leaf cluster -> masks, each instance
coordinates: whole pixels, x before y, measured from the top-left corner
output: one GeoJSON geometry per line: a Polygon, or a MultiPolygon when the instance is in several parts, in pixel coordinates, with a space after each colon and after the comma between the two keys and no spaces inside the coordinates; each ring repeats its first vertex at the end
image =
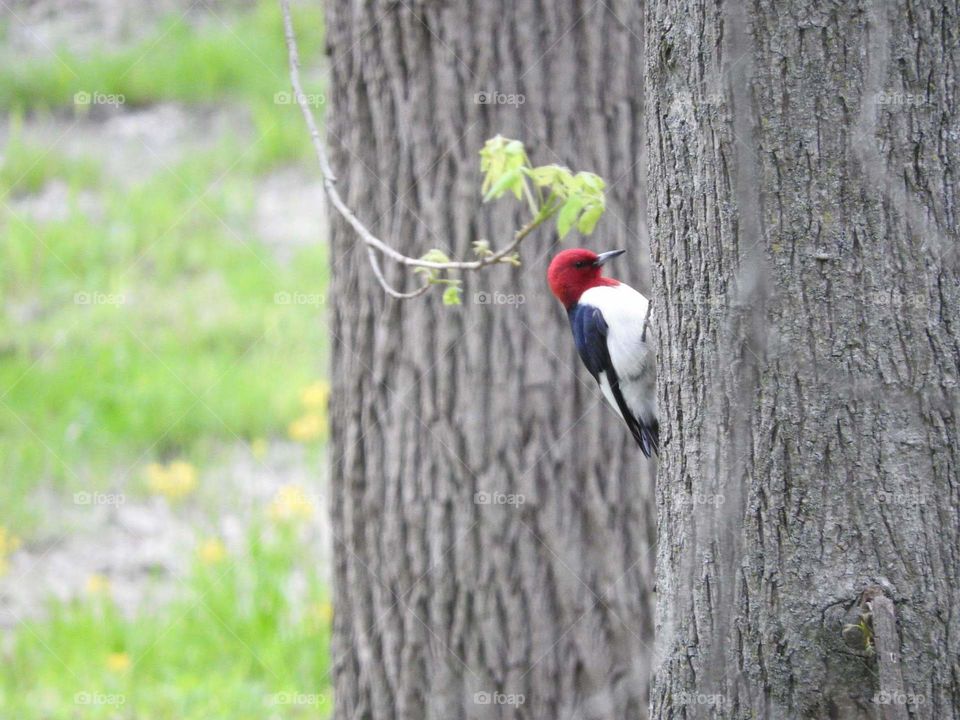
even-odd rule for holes
{"type": "Polygon", "coordinates": [[[558,234],[563,239],[574,226],[583,235],[591,235],[605,210],[604,180],[596,174],[588,172],[573,173],[569,168],[556,164],[532,166],[522,142],[497,135],[487,141],[480,152],[481,167],[484,177],[481,189],[485,202],[511,193],[519,200],[526,200],[533,216],[532,224],[539,225],[555,216],[558,234]]]}
{"type": "MultiPolygon", "coordinates": [[[[428,284],[445,286],[442,299],[444,305],[462,305],[462,280],[448,276],[444,276],[440,270],[426,267],[416,267],[413,272],[423,275],[428,284]]],[[[422,261],[438,263],[449,263],[450,259],[441,249],[433,248],[420,258],[422,261]]]]}
{"type": "MultiPolygon", "coordinates": [[[[522,142],[498,135],[486,141],[480,153],[483,178],[481,189],[484,202],[497,199],[511,193],[519,200],[527,202],[532,217],[516,236],[516,243],[536,227],[555,218],[557,232],[562,240],[575,227],[582,234],[591,235],[605,210],[605,181],[597,175],[589,172],[573,173],[569,168],[556,164],[533,166],[522,142]]],[[[452,271],[418,266],[414,271],[423,275],[427,284],[444,286],[443,301],[445,305],[460,305],[462,293],[461,280],[450,275],[452,271]]],[[[452,262],[442,250],[433,248],[419,259],[424,261],[443,264],[452,262]]],[[[474,253],[478,259],[490,258],[495,254],[486,239],[474,242],[474,253]]],[[[500,257],[499,261],[518,266],[521,260],[516,252],[500,257]]]]}

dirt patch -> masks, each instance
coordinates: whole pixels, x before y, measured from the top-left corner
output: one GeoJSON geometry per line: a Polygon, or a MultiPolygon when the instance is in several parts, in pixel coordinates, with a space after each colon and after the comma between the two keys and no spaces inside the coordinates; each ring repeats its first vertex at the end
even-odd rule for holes
{"type": "Polygon", "coordinates": [[[256,234],[281,262],[290,263],[297,250],[323,242],[328,236],[326,217],[326,199],[322,184],[317,178],[299,167],[282,169],[269,175],[258,182],[256,197],[256,234]]]}
{"type": "Polygon", "coordinates": [[[245,1],[217,2],[213,7],[200,0],[128,0],[121,2],[114,0],[15,0],[7,5],[8,27],[5,41],[12,54],[30,54],[37,57],[52,56],[54,52],[67,52],[82,54],[114,49],[133,44],[156,33],[156,26],[164,19],[174,17],[195,25],[212,22],[220,23],[219,17],[228,17],[234,10],[249,7],[253,4],[245,1]]]}
{"type": "MultiPolygon", "coordinates": [[[[179,162],[213,148],[225,137],[247,138],[253,136],[253,126],[248,112],[241,108],[218,105],[200,106],[164,103],[149,107],[100,109],[95,116],[35,115],[20,130],[21,141],[74,158],[97,158],[106,182],[135,185],[159,173],[175,173],[179,162]]],[[[254,181],[254,220],[257,238],[282,262],[289,263],[300,249],[325,241],[328,236],[325,193],[317,174],[299,165],[280,168],[254,181]]],[[[95,191],[84,191],[72,196],[64,182],[55,179],[33,194],[13,194],[7,201],[15,213],[25,219],[44,221],[68,219],[73,206],[96,220],[102,212],[103,203],[95,191]]],[[[12,129],[7,121],[0,120],[0,146],[6,144],[12,129]]]]}
{"type": "Polygon", "coordinates": [[[0,627],[12,627],[21,620],[42,616],[50,599],[67,601],[85,594],[90,576],[101,575],[109,580],[111,595],[123,611],[130,616],[139,608],[165,602],[181,591],[181,582],[194,559],[198,542],[207,537],[220,537],[229,551],[241,549],[252,521],[260,518],[279,488],[290,483],[301,487],[315,509],[304,545],[304,561],[326,573],[330,566],[331,536],[327,513],[327,483],[301,445],[285,442],[270,443],[259,460],[244,446],[226,448],[219,464],[201,473],[198,492],[180,504],[172,504],[163,498],[138,496],[133,489],[121,487],[104,493],[78,493],[69,497],[46,490],[36,498],[46,522],[35,536],[10,558],[10,570],[0,581],[0,627]]]}
{"type": "MultiPolygon", "coordinates": [[[[249,113],[243,108],[218,105],[201,106],[172,103],[162,103],[146,107],[104,106],[89,114],[58,113],[32,114],[24,124],[19,134],[22,142],[73,158],[94,158],[101,165],[104,177],[127,185],[142,181],[159,172],[171,172],[182,160],[214,148],[226,135],[241,138],[253,136],[253,128],[249,113]]],[[[0,145],[6,145],[12,128],[6,118],[0,118],[0,145]]]]}

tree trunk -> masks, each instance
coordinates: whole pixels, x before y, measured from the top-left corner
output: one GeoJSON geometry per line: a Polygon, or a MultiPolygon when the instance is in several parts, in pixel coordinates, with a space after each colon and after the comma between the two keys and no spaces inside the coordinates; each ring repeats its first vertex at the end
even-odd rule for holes
{"type": "Polygon", "coordinates": [[[659,395],[664,445],[658,482],[658,662],[651,706],[653,717],[807,718],[960,718],[960,545],[957,402],[960,290],[956,259],[958,192],[958,5],[924,0],[863,3],[654,0],[646,12],[650,214],[661,379],[659,395]],[[870,647],[845,645],[842,628],[859,620],[864,591],[876,586],[894,607],[873,623],[870,647]]]}
{"type": "MultiPolygon", "coordinates": [[[[332,237],[333,508],[336,614],[333,644],[336,718],[640,718],[646,716],[654,550],[653,473],[576,358],[566,315],[547,290],[544,271],[556,246],[550,231],[540,231],[523,244],[524,265],[466,277],[463,307],[443,308],[438,293],[406,303],[388,299],[376,283],[353,231],[337,219],[332,237]]],[[[641,179],[642,25],[635,3],[521,0],[341,1],[327,3],[327,26],[331,71],[327,133],[335,170],[348,203],[375,232],[415,257],[436,246],[454,257],[471,258],[473,242],[488,238],[495,247],[509,241],[523,217],[510,200],[481,209],[478,152],[485,139],[499,133],[524,140],[536,163],[558,162],[600,173],[611,182],[608,213],[589,246],[631,249],[619,272],[642,289],[647,252],[641,179]]],[[[396,266],[386,269],[389,280],[415,287],[396,266]]]]}

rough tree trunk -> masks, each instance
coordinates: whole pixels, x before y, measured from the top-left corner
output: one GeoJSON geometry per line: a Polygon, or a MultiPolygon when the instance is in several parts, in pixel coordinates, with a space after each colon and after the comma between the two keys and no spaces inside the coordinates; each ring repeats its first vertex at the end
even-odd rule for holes
{"type": "MultiPolygon", "coordinates": [[[[332,254],[333,408],[333,525],[336,537],[334,660],[336,718],[611,718],[645,718],[652,628],[653,474],[576,359],[566,317],[545,286],[545,271],[554,243],[546,230],[523,245],[524,266],[467,277],[463,307],[442,308],[438,294],[406,303],[387,299],[375,281],[354,235],[342,222],[334,222],[332,254]],[[476,503],[477,493],[524,496],[521,505],[476,503]]],[[[634,3],[519,0],[410,2],[339,0],[326,5],[331,77],[328,114],[329,142],[342,193],[371,229],[414,256],[436,247],[466,259],[475,240],[508,241],[521,219],[510,202],[480,208],[478,152],[485,139],[499,133],[525,140],[536,162],[559,162],[600,173],[612,182],[610,210],[589,245],[632,250],[620,273],[644,288],[645,210],[641,192],[642,15],[634,3]],[[524,95],[523,105],[476,103],[482,92],[524,95]]],[[[402,286],[403,273],[391,266],[388,276],[402,286]]]]}
{"type": "Polygon", "coordinates": [[[656,0],[649,3],[646,20],[651,245],[661,358],[660,412],[666,419],[657,497],[659,526],[657,631],[659,658],[652,700],[653,717],[822,718],[960,718],[960,547],[957,398],[960,327],[957,265],[958,31],[958,5],[920,0],[862,3],[656,0]],[[894,604],[898,637],[880,639],[900,650],[899,672],[888,665],[897,653],[870,654],[844,645],[842,627],[856,621],[861,593],[878,585],[894,604]]]}

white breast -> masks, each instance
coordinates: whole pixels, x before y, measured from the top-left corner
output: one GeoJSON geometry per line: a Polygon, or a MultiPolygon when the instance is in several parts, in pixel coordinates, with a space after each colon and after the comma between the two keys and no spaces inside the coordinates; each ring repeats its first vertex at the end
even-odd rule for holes
{"type": "MultiPolygon", "coordinates": [[[[644,296],[629,286],[621,283],[615,286],[602,286],[589,289],[581,295],[580,302],[599,308],[608,326],[607,346],[611,361],[619,376],[621,390],[628,405],[639,417],[648,420],[656,417],[655,402],[655,372],[653,352],[647,341],[651,338],[651,331],[648,326],[644,340],[645,323],[651,322],[647,317],[649,302],[644,296]]],[[[601,388],[609,400],[611,395],[602,381],[601,388]]]]}
{"type": "Polygon", "coordinates": [[[648,300],[641,294],[624,283],[616,286],[603,286],[591,288],[583,293],[579,302],[599,308],[609,328],[607,346],[614,366],[621,377],[629,377],[636,374],[640,371],[648,349],[646,341],[642,338],[648,307],[648,300]]]}

